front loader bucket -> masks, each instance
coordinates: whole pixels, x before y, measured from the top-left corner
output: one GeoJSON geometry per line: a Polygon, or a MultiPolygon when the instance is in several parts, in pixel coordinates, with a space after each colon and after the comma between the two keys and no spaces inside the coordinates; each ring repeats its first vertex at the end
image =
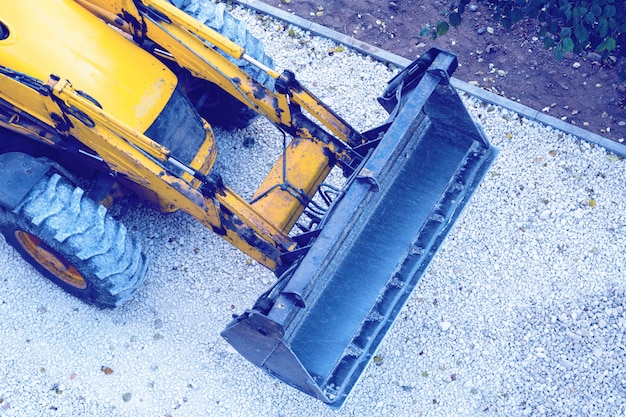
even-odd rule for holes
{"type": "Polygon", "coordinates": [[[481,128],[473,122],[455,90],[447,83],[457,58],[443,51],[431,51],[434,57],[417,61],[392,81],[381,102],[391,113],[392,121],[378,144],[327,217],[321,230],[295,269],[282,277],[273,295],[261,298],[255,307],[234,319],[221,335],[246,358],[275,377],[337,408],[341,406],[371,358],[498,152],[488,142],[481,128]]]}

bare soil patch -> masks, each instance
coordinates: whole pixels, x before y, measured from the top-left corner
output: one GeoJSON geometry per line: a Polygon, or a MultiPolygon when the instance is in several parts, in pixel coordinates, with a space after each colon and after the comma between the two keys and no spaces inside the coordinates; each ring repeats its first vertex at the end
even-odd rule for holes
{"type": "Polygon", "coordinates": [[[618,70],[626,59],[624,46],[615,64],[611,66],[601,63],[599,55],[589,52],[579,55],[569,54],[560,62],[554,58],[552,51],[545,49],[542,41],[536,37],[536,21],[521,21],[508,32],[492,20],[492,12],[482,3],[471,3],[478,7],[473,11],[465,11],[461,26],[451,29],[446,35],[433,40],[429,37],[420,37],[420,31],[426,25],[441,20],[441,11],[446,9],[447,2],[440,0],[292,0],[287,3],[282,0],[264,0],[268,4],[410,59],[414,59],[431,47],[435,46],[457,54],[460,65],[455,73],[456,77],[580,127],[613,140],[623,142],[626,137],[626,83],[618,80],[618,70]]]}

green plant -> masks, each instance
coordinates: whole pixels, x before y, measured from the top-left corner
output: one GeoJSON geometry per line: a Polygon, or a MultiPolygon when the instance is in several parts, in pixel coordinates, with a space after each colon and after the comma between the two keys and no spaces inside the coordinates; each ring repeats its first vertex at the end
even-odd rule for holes
{"type": "MultiPolygon", "coordinates": [[[[480,3],[486,4],[493,13],[493,19],[507,30],[524,18],[535,19],[538,23],[538,35],[543,41],[545,48],[553,50],[556,59],[561,60],[565,54],[572,52],[594,51],[599,54],[604,61],[625,49],[626,37],[626,6],[623,0],[476,0],[480,3]]],[[[462,15],[472,0],[450,0],[449,8],[442,12],[442,20],[434,24],[425,25],[422,29],[421,36],[430,36],[434,38],[446,34],[451,26],[458,27],[462,22],[462,15]]],[[[626,63],[620,70],[620,80],[626,80],[626,63]]]]}
{"type": "Polygon", "coordinates": [[[423,26],[420,32],[420,36],[424,37],[429,36],[434,39],[447,33],[451,25],[457,27],[461,24],[462,20],[461,16],[465,10],[465,7],[469,4],[471,0],[451,0],[449,10],[445,10],[441,12],[442,17],[448,16],[448,21],[442,20],[435,23],[430,23],[423,26]]]}

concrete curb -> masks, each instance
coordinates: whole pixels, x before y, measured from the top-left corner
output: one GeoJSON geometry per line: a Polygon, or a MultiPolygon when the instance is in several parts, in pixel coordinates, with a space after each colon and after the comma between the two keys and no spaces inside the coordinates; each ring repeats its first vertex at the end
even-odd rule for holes
{"type": "MultiPolygon", "coordinates": [[[[611,140],[602,136],[570,124],[541,112],[462,81],[453,77],[451,81],[455,88],[481,100],[515,112],[529,119],[554,128],[577,137],[588,142],[602,147],[622,157],[626,157],[626,145],[611,140]]],[[[257,11],[309,31],[317,35],[331,39],[340,44],[347,46],[382,62],[388,62],[400,68],[406,67],[411,61],[403,57],[351,37],[277,8],[257,0],[232,0],[237,4],[257,11]]]]}

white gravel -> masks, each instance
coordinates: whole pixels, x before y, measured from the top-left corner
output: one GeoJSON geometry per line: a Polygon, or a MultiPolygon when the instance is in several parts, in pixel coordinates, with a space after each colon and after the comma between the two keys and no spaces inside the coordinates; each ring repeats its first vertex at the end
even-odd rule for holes
{"type": "MultiPolygon", "coordinates": [[[[183,214],[164,216],[141,208],[127,215],[126,224],[144,243],[152,262],[147,282],[132,301],[116,311],[102,311],[86,306],[42,278],[2,241],[0,250],[0,416],[418,416],[533,415],[626,416],[626,318],[624,249],[626,245],[626,163],[604,150],[489,105],[465,97],[468,108],[501,153],[380,348],[377,361],[370,364],[341,411],[334,412],[322,404],[269,377],[240,357],[218,335],[234,312],[243,312],[270,283],[274,276],[183,214]]],[[[233,13],[247,20],[251,31],[264,41],[279,68],[293,69],[301,80],[360,130],[371,128],[386,117],[374,100],[393,73],[387,67],[347,50],[329,55],[332,43],[238,9],[233,13]]],[[[251,193],[278,154],[282,136],[261,119],[248,130],[229,136],[222,132],[218,170],[243,195],[251,193]],[[245,136],[256,140],[253,148],[242,147],[245,136]]]]}

